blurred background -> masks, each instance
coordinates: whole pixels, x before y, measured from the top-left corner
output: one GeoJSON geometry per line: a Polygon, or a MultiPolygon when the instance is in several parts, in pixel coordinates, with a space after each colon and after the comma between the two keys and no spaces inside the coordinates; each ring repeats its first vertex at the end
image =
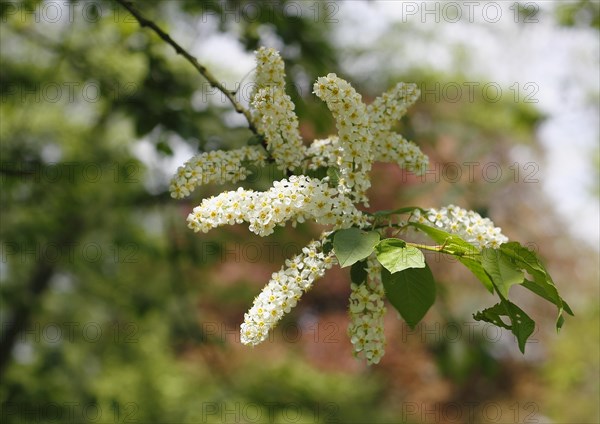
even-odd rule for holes
{"type": "MultiPolygon", "coordinates": [[[[313,80],[332,71],[351,81],[367,102],[399,81],[416,82],[423,94],[397,128],[430,156],[430,171],[421,179],[390,165],[377,165],[373,172],[372,211],[411,205],[436,207],[453,203],[491,217],[507,236],[538,251],[577,316],[569,317],[560,335],[554,331],[555,309],[516,288],[514,297],[539,325],[522,356],[512,335],[473,320],[471,312],[495,304],[495,299],[456,264],[440,257],[429,257],[438,285],[438,300],[421,325],[411,331],[389,307],[386,321],[387,349],[380,365],[369,367],[352,357],[347,335],[348,270],[332,269],[284,320],[268,341],[254,349],[240,345],[238,330],[244,314],[271,274],[320,231],[313,224],[281,229],[265,240],[251,234],[244,226],[226,227],[199,236],[186,228],[185,216],[202,198],[233,187],[202,187],[188,200],[174,201],[168,195],[168,180],[177,167],[196,152],[244,146],[252,135],[242,117],[194,69],[148,29],[142,29],[120,5],[110,1],[4,1],[0,3],[1,300],[0,393],[3,423],[569,423],[599,423],[600,325],[599,296],[599,115],[600,9],[598,1],[520,2],[287,1],[283,2],[210,1],[139,1],[139,9],[168,32],[247,105],[253,78],[253,51],[262,45],[278,48],[286,62],[289,87],[306,141],[332,133],[336,128],[325,106],[311,93],[313,80]]],[[[263,190],[280,172],[268,167],[257,172],[242,185],[263,190]]]]}

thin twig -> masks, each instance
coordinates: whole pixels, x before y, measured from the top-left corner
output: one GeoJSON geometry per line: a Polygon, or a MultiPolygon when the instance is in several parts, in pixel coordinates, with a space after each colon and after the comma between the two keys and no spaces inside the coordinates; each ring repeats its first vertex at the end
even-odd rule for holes
{"type": "Polygon", "coordinates": [[[217,89],[225,95],[233,105],[236,112],[243,114],[248,122],[249,129],[254,133],[260,135],[254,125],[249,111],[240,104],[235,98],[235,92],[229,91],[214,77],[206,67],[199,63],[197,59],[189,53],[170,37],[170,35],[164,31],[152,21],[145,18],[136,8],[132,3],[126,0],[115,0],[130,12],[136,19],[139,23],[141,27],[147,27],[153,30],[160,38],[173,47],[176,53],[184,57],[209,83],[212,87],[217,89]]]}

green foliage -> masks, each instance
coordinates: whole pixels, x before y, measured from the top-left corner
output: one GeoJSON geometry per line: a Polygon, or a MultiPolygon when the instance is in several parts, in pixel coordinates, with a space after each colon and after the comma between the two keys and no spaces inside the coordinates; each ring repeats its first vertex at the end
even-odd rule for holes
{"type": "Polygon", "coordinates": [[[499,294],[504,297],[508,297],[508,293],[511,286],[513,285],[522,283],[524,278],[524,274],[520,269],[516,268],[509,258],[500,251],[490,248],[483,248],[481,255],[481,260],[484,270],[491,279],[499,294]]]}
{"type": "Polygon", "coordinates": [[[459,257],[478,255],[478,250],[477,248],[460,237],[430,226],[418,223],[410,223],[410,225],[422,231],[434,241],[437,243],[441,244],[440,251],[459,257]]]}
{"type": "Polygon", "coordinates": [[[534,331],[535,325],[534,321],[523,311],[511,302],[503,298],[500,303],[473,315],[475,320],[488,322],[500,327],[511,330],[518,340],[519,349],[524,353],[525,349],[525,343],[534,331]],[[506,324],[501,317],[508,317],[512,324],[506,324]]]}
{"type": "Polygon", "coordinates": [[[492,281],[489,275],[485,270],[481,261],[481,256],[477,248],[459,237],[439,229],[422,224],[416,223],[410,223],[410,225],[422,231],[426,234],[434,241],[442,245],[441,252],[450,254],[456,256],[459,261],[473,273],[486,288],[492,294],[494,289],[492,281]]]}
{"type": "Polygon", "coordinates": [[[403,240],[391,238],[380,241],[376,246],[375,249],[377,253],[377,258],[382,265],[392,274],[398,272],[411,268],[424,268],[426,265],[423,253],[415,247],[407,245],[403,240]]]}
{"type": "Polygon", "coordinates": [[[428,266],[421,268],[410,268],[400,272],[391,273],[385,269],[382,270],[382,280],[387,298],[394,307],[411,328],[414,328],[425,315],[434,302],[436,290],[433,276],[428,266]]]}
{"type": "MultiPolygon", "coordinates": [[[[500,298],[500,303],[473,315],[475,320],[487,322],[512,331],[517,338],[519,349],[524,353],[526,341],[534,331],[535,323],[525,312],[508,299],[510,288],[515,285],[520,285],[557,306],[559,312],[555,328],[560,329],[564,323],[563,310],[572,315],[572,310],[560,296],[550,276],[535,253],[515,242],[503,243],[498,249],[490,248],[479,249],[459,236],[424,224],[409,222],[403,227],[413,227],[421,231],[438,244],[434,246],[415,244],[396,238],[386,238],[380,241],[380,234],[375,231],[365,232],[353,227],[335,232],[333,238],[335,253],[342,267],[351,265],[351,281],[360,285],[366,278],[365,259],[374,252],[382,268],[381,275],[387,298],[411,328],[415,327],[434,303],[436,294],[436,287],[433,276],[421,250],[432,251],[453,256],[468,269],[492,293],[496,293],[500,298]],[[525,272],[534,277],[533,281],[527,280],[525,272]],[[511,323],[504,322],[502,317],[506,317],[511,323]]],[[[383,211],[379,217],[409,213],[418,208],[404,208],[396,211],[383,211]]]]}
{"type": "Polygon", "coordinates": [[[458,258],[459,262],[463,264],[466,268],[470,270],[473,274],[484,286],[490,293],[494,293],[494,286],[492,280],[490,276],[485,270],[478,256],[472,257],[468,257],[460,256],[458,258]]]}
{"type": "Polygon", "coordinates": [[[337,231],[334,236],[333,241],[333,247],[339,263],[342,268],[349,266],[359,261],[368,257],[373,251],[380,238],[380,234],[375,231],[367,232],[353,227],[351,228],[337,231]]]}
{"type": "Polygon", "coordinates": [[[573,313],[570,307],[562,298],[559,294],[551,277],[545,268],[538,259],[535,253],[515,242],[510,242],[502,245],[499,252],[510,261],[513,269],[526,271],[535,278],[533,282],[526,280],[522,281],[524,287],[528,289],[557,306],[558,312],[556,327],[558,331],[564,323],[563,310],[573,316],[573,313]]]}

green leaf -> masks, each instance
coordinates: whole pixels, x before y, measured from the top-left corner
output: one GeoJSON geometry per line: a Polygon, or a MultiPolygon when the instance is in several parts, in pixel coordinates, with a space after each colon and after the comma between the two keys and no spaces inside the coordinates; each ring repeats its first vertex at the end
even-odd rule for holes
{"type": "Polygon", "coordinates": [[[512,259],[526,267],[536,271],[546,273],[544,266],[542,265],[534,252],[523,246],[517,242],[509,242],[501,245],[500,250],[512,259]]]}
{"type": "Polygon", "coordinates": [[[399,272],[409,268],[425,268],[425,259],[423,253],[415,247],[407,245],[403,240],[393,238],[389,238],[379,242],[375,248],[379,262],[389,271],[393,273],[399,272]]]}
{"type": "Polygon", "coordinates": [[[414,328],[433,304],[435,300],[436,289],[434,280],[430,269],[427,265],[423,268],[410,268],[403,271],[391,274],[387,269],[382,268],[382,280],[387,298],[394,307],[411,328],[414,328]]]}
{"type": "Polygon", "coordinates": [[[501,250],[490,248],[483,248],[481,254],[481,262],[485,271],[488,273],[500,294],[504,297],[508,297],[508,293],[511,286],[517,284],[521,284],[524,280],[524,274],[518,266],[512,262],[510,257],[507,257],[501,250]]]}
{"type": "Polygon", "coordinates": [[[369,256],[373,252],[375,245],[380,241],[380,234],[375,231],[366,232],[354,227],[337,231],[334,236],[333,241],[334,250],[341,268],[349,266],[369,256]]]}
{"type": "Polygon", "coordinates": [[[482,283],[490,293],[493,293],[494,287],[491,279],[484,269],[481,260],[481,254],[479,249],[475,246],[469,243],[460,237],[439,229],[427,225],[416,223],[411,223],[411,225],[427,234],[435,242],[444,246],[443,252],[455,255],[461,263],[471,271],[482,283]]]}
{"type": "Polygon", "coordinates": [[[356,284],[360,285],[366,281],[368,273],[367,272],[367,260],[363,260],[357,262],[352,265],[350,271],[351,281],[356,284]]]}
{"type": "Polygon", "coordinates": [[[479,253],[479,249],[458,236],[430,226],[418,223],[410,223],[410,225],[422,231],[437,243],[444,246],[443,252],[457,256],[474,255],[479,253]]]}
{"type": "Polygon", "coordinates": [[[474,320],[487,322],[506,329],[510,329],[517,339],[520,351],[524,353],[526,341],[531,335],[535,328],[535,323],[527,314],[514,304],[504,298],[500,302],[492,307],[479,312],[473,315],[474,320]],[[505,323],[502,319],[503,316],[508,317],[511,323],[510,325],[505,323]]]}
{"type": "Polygon", "coordinates": [[[500,250],[516,264],[529,273],[534,277],[534,282],[542,287],[547,293],[554,303],[558,305],[563,302],[559,302],[560,298],[553,281],[535,254],[535,253],[522,246],[517,242],[511,242],[501,245],[500,250]]]}
{"type": "MultiPolygon", "coordinates": [[[[550,297],[543,287],[529,280],[525,279],[521,285],[539,296],[553,303],[554,302],[550,297]]],[[[574,314],[572,310],[566,301],[562,300],[562,307],[569,315],[573,316],[574,314]]]]}
{"type": "Polygon", "coordinates": [[[565,320],[562,313],[559,313],[558,318],[557,316],[556,327],[558,333],[564,324],[565,320]]]}
{"type": "Polygon", "coordinates": [[[526,280],[522,285],[526,288],[557,306],[558,314],[556,325],[558,331],[564,323],[563,310],[573,316],[572,310],[559,294],[557,289],[551,277],[535,253],[516,242],[509,242],[501,245],[500,250],[503,254],[510,258],[516,266],[526,271],[533,277],[533,281],[526,280]]]}
{"type": "MultiPolygon", "coordinates": [[[[540,286],[533,282],[526,279],[521,285],[539,296],[553,303],[555,302],[548,296],[546,291],[540,286]]],[[[572,316],[574,315],[569,305],[562,299],[562,306],[558,307],[558,313],[556,321],[556,328],[558,332],[561,329],[564,323],[563,310],[572,316]]]]}
{"type": "Polygon", "coordinates": [[[493,283],[490,277],[486,272],[481,262],[481,254],[476,256],[468,256],[458,257],[458,260],[474,274],[482,283],[490,293],[493,293],[494,289],[493,283]]]}

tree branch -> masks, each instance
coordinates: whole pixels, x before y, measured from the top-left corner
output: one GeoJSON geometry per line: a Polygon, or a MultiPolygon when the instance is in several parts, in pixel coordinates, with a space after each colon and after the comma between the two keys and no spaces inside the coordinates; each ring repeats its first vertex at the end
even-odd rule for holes
{"type": "Polygon", "coordinates": [[[254,125],[249,111],[240,104],[235,98],[235,92],[229,91],[214,77],[206,67],[199,63],[197,59],[189,53],[170,37],[170,35],[164,31],[152,21],[145,18],[136,8],[132,3],[126,0],[114,0],[130,12],[139,23],[141,27],[147,27],[151,29],[163,40],[168,44],[172,46],[176,53],[184,57],[209,83],[212,87],[217,89],[225,95],[233,105],[236,112],[243,114],[248,122],[249,129],[254,133],[258,135],[259,133],[254,125]]]}

